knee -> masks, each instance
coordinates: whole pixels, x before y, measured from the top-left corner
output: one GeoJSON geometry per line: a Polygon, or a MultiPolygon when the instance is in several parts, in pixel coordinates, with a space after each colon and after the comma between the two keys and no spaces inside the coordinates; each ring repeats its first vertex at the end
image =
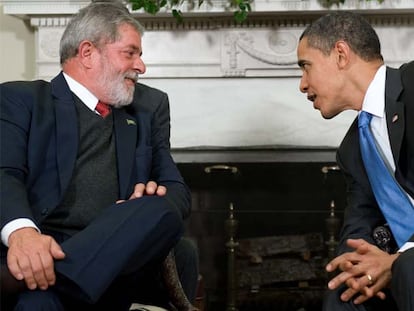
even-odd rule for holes
{"type": "Polygon", "coordinates": [[[414,247],[400,254],[393,264],[392,269],[392,278],[391,287],[402,288],[407,288],[412,282],[412,277],[414,274],[414,247]]]}
{"type": "Polygon", "coordinates": [[[56,293],[50,290],[43,291],[41,290],[35,290],[33,291],[26,291],[20,294],[18,298],[17,303],[14,310],[17,311],[49,311],[65,311],[56,293]]]}
{"type": "Polygon", "coordinates": [[[323,311],[331,311],[340,309],[340,307],[342,304],[342,303],[339,298],[339,294],[340,295],[337,290],[331,291],[333,290],[327,290],[324,295],[323,300],[323,311]]]}
{"type": "Polygon", "coordinates": [[[198,250],[194,242],[186,237],[182,237],[177,244],[174,249],[174,254],[176,258],[178,258],[196,260],[198,259],[198,250]]]}
{"type": "Polygon", "coordinates": [[[355,305],[352,301],[345,302],[340,299],[341,294],[346,290],[347,286],[343,285],[338,288],[334,290],[327,290],[323,298],[323,311],[363,311],[367,310],[362,306],[364,305],[355,305]]]}

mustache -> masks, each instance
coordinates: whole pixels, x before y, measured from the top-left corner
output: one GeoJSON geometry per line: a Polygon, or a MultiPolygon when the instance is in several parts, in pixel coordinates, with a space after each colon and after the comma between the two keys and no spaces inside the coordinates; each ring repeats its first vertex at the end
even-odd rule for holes
{"type": "Polygon", "coordinates": [[[139,74],[136,72],[129,72],[125,74],[124,78],[130,79],[134,81],[135,83],[139,80],[138,79],[139,74]]]}

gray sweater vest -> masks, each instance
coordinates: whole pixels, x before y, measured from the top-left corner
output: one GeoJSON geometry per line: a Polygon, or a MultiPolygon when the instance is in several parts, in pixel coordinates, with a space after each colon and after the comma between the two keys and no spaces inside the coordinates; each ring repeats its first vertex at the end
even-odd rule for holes
{"type": "Polygon", "coordinates": [[[118,179],[116,159],[115,140],[113,133],[113,115],[111,114],[104,118],[89,109],[77,98],[76,105],[78,117],[79,139],[79,147],[76,162],[71,181],[61,203],[46,219],[42,227],[60,232],[71,234],[83,229],[107,207],[114,203],[119,198],[118,191],[118,179]]]}

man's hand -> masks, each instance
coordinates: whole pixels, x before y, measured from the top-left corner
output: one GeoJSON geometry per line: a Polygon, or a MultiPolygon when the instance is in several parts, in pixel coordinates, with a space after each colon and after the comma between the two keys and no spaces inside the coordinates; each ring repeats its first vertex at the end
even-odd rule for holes
{"type": "Polygon", "coordinates": [[[50,286],[55,284],[56,278],[54,267],[54,260],[64,259],[65,255],[61,248],[51,236],[41,234],[33,228],[23,228],[15,231],[11,234],[8,241],[9,245],[7,256],[7,261],[8,267],[12,275],[18,280],[24,280],[28,288],[33,290],[37,288],[45,290],[50,286]]]}
{"type": "Polygon", "coordinates": [[[356,250],[352,252],[345,253],[335,258],[325,267],[329,273],[338,269],[342,271],[327,284],[330,289],[337,289],[341,284],[345,284],[349,287],[341,294],[341,300],[348,301],[355,296],[354,303],[360,304],[375,296],[385,300],[385,294],[381,290],[388,286],[391,279],[391,268],[394,261],[398,256],[398,254],[391,255],[381,250],[377,247],[361,239],[356,240],[350,239],[346,242],[348,246],[356,250]]]}
{"type": "Polygon", "coordinates": [[[135,185],[134,191],[130,197],[129,199],[134,199],[142,197],[144,194],[148,195],[152,195],[163,196],[166,194],[167,190],[165,186],[161,186],[157,184],[157,183],[153,181],[149,181],[147,184],[141,183],[135,185]]]}

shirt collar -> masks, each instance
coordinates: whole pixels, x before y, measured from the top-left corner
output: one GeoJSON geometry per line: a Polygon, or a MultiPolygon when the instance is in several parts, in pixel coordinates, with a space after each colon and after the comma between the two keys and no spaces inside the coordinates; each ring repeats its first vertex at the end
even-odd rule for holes
{"type": "Polygon", "coordinates": [[[68,84],[70,90],[91,110],[94,111],[98,102],[98,98],[97,98],[85,87],[67,74],[63,72],[63,74],[68,84]]]}
{"type": "Polygon", "coordinates": [[[362,108],[363,111],[366,111],[375,116],[382,118],[384,117],[385,105],[385,86],[386,70],[386,66],[382,65],[377,71],[366,92],[363,103],[362,108]]]}

